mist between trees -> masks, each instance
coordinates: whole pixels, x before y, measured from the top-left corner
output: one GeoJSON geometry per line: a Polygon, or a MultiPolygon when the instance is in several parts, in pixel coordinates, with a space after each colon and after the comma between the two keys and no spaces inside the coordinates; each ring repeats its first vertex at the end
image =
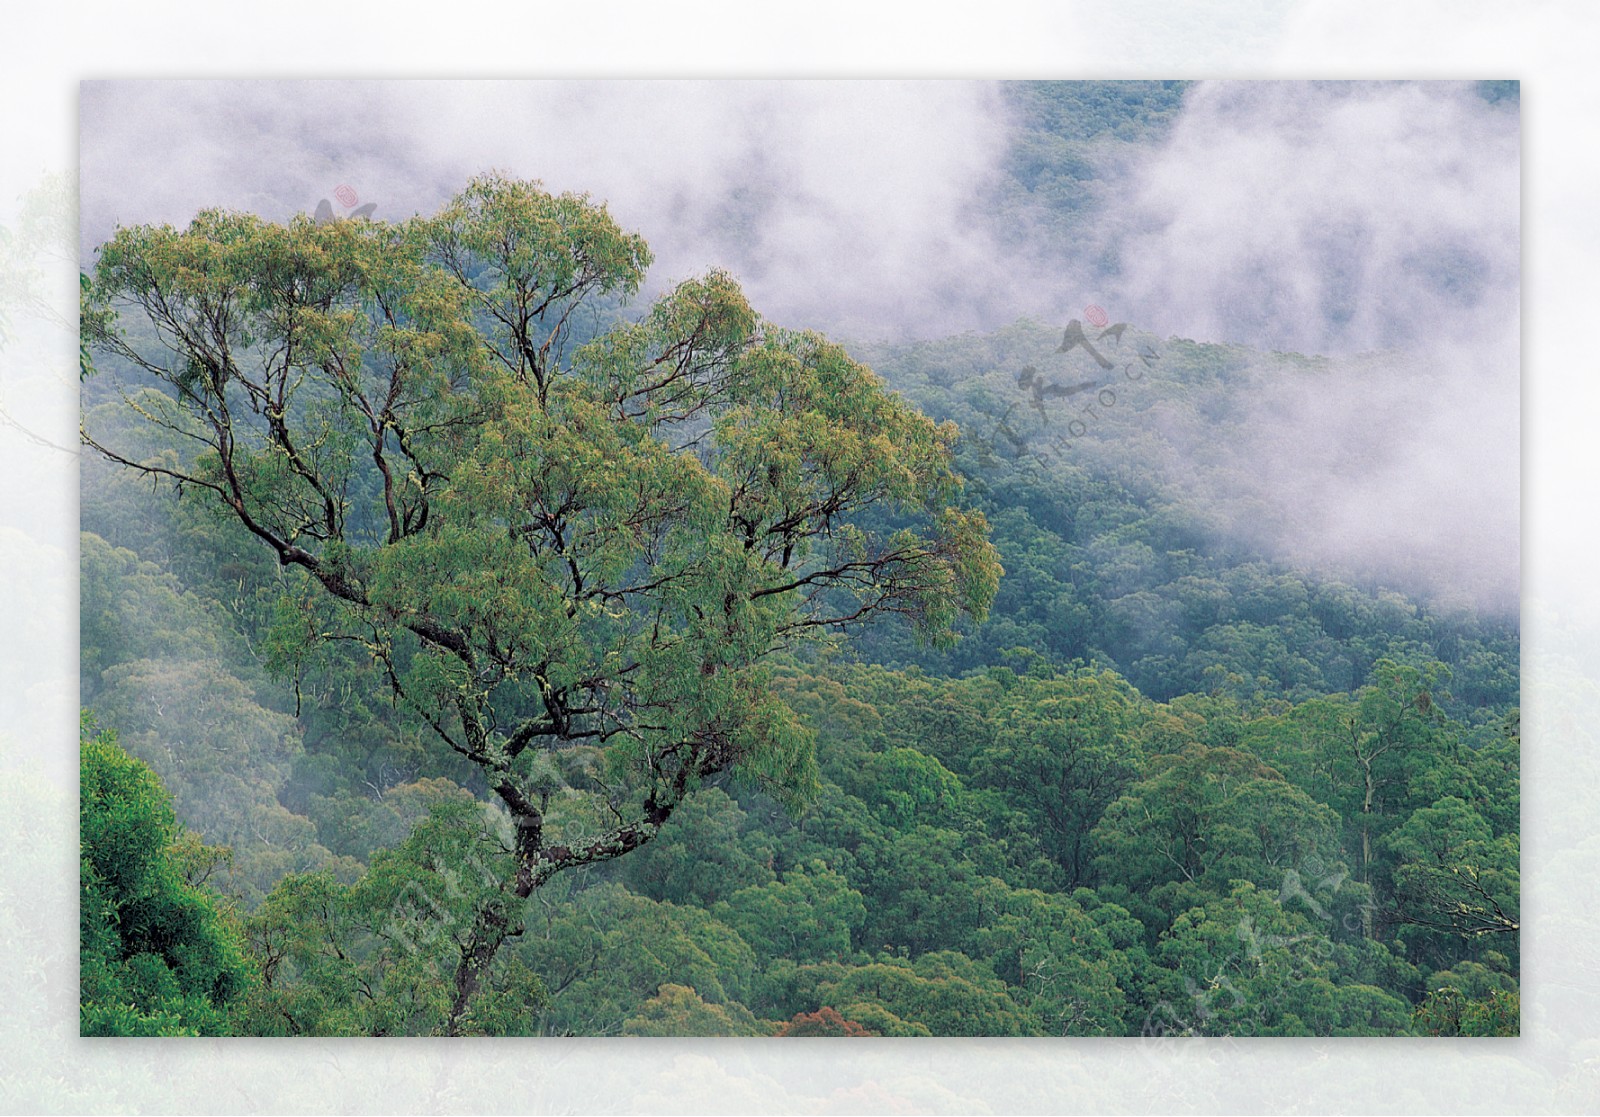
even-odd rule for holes
{"type": "Polygon", "coordinates": [[[1350,365],[1146,334],[1086,339],[1142,376],[1088,422],[1050,389],[1110,376],[1088,351],[1035,321],[936,342],[843,345],[763,320],[731,275],[713,270],[635,306],[652,253],[601,205],[487,174],[427,218],[283,223],[213,209],[186,227],[121,228],[84,279],[83,697],[98,721],[85,734],[85,763],[155,774],[127,776],[138,806],[85,798],[85,830],[139,821],[135,872],[85,846],[84,879],[106,921],[84,943],[86,1032],[308,1035],[1515,1035],[1519,968],[1517,631],[1493,609],[1360,563],[1364,548],[1298,553],[1279,544],[1313,524],[1226,450],[1287,381],[1309,386],[1350,365]],[[1018,419],[1043,429],[1078,421],[1070,445],[1035,456],[1018,419]],[[188,922],[145,919],[158,894],[200,913],[188,922]],[[198,969],[202,939],[229,961],[198,969]]]}

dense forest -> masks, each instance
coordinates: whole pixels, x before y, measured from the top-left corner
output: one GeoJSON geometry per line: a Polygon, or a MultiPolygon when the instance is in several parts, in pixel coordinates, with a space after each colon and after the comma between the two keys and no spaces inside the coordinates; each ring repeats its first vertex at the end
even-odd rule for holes
{"type": "MultiPolygon", "coordinates": [[[[1131,323],[1018,322],[984,335],[842,346],[760,325],[730,278],[713,272],[639,311],[626,302],[649,250],[588,204],[488,176],[416,226],[205,216],[187,233],[124,229],[85,273],[84,429],[82,497],[82,1031],[97,1035],[711,1035],[742,1036],[1517,1035],[1519,1028],[1519,643],[1516,616],[1358,563],[1337,566],[1283,553],[1237,524],[1269,515],[1231,457],[1194,449],[1243,439],[1261,383],[1361,375],[1361,363],[1156,336],[1131,323]]],[[[1017,140],[992,213],[1068,247],[1096,203],[1097,175],[1125,145],[1154,141],[1181,105],[1182,82],[1010,85],[1017,140]]]]}

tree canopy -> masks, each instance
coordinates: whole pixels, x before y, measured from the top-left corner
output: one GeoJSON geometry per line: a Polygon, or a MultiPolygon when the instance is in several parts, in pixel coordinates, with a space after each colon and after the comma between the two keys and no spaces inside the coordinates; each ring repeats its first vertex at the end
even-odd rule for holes
{"type": "Polygon", "coordinates": [[[190,879],[191,873],[202,878],[216,865],[220,852],[201,845],[176,822],[168,794],[149,767],[121,749],[113,732],[100,730],[86,718],[80,743],[81,850],[80,855],[80,1027],[83,1035],[229,1035],[229,1014],[258,980],[238,921],[190,879]]]}
{"type": "MultiPolygon", "coordinates": [[[[1100,367],[1064,345],[1061,323],[1019,321],[986,334],[843,346],[765,322],[718,271],[642,298],[648,248],[591,201],[489,174],[430,216],[390,224],[204,213],[186,228],[122,229],[83,281],[84,437],[101,450],[82,459],[82,699],[144,768],[132,800],[85,792],[85,852],[150,867],[122,878],[173,904],[127,903],[122,885],[86,874],[83,1012],[86,1030],[261,1035],[1507,1035],[1519,1030],[1519,641],[1515,612],[1444,586],[1448,574],[1282,550],[1294,518],[1231,445],[1251,445],[1263,388],[1371,383],[1370,363],[1160,337],[1121,322],[1094,343],[1138,372],[1074,427],[1075,404],[1045,393],[1100,367]]],[[[1106,204],[1104,168],[1172,127],[1183,83],[1013,83],[1011,158],[972,216],[1073,254],[1106,204]]]]}
{"type": "Polygon", "coordinates": [[[769,690],[761,663],[772,651],[889,613],[904,615],[929,643],[948,644],[963,617],[984,618],[1001,574],[983,514],[963,507],[951,456],[957,429],[924,418],[833,342],[762,322],[729,275],[717,272],[679,284],[636,321],[596,324],[640,288],[651,253],[600,205],[495,174],[477,178],[436,215],[402,222],[271,223],[248,214],[206,210],[187,227],[123,227],[101,250],[84,298],[82,334],[90,350],[140,374],[122,397],[161,448],[84,429],[84,440],[118,465],[174,484],[262,543],[294,577],[271,642],[276,664],[292,671],[342,645],[357,647],[393,694],[449,749],[469,761],[509,817],[505,887],[481,906],[462,950],[450,1020],[459,1020],[501,942],[519,927],[519,902],[559,871],[620,856],[647,842],[701,781],[730,772],[797,803],[817,785],[811,735],[769,690]],[[871,509],[877,529],[856,522],[871,509]]]}

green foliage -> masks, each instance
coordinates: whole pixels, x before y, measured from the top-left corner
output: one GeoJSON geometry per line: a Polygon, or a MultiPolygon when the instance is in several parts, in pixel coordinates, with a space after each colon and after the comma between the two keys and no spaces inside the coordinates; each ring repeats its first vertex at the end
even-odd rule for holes
{"type": "Polygon", "coordinates": [[[1177,1019],[1188,1033],[1212,1035],[1399,1035],[1408,1032],[1407,1002],[1392,994],[1341,975],[1338,952],[1308,916],[1290,909],[1247,882],[1239,882],[1227,897],[1181,914],[1162,938],[1155,955],[1164,967],[1155,1014],[1177,1019]]]}
{"type": "Polygon", "coordinates": [[[1336,852],[1336,814],[1284,780],[1279,773],[1245,752],[1193,744],[1180,753],[1158,756],[1145,766],[1146,777],[1108,807],[1092,834],[1101,871],[1107,882],[1127,889],[1138,912],[1160,912],[1159,925],[1164,925],[1185,908],[1225,894],[1234,880],[1274,887],[1288,874],[1336,852]]]}
{"type": "MultiPolygon", "coordinates": [[[[788,794],[808,787],[809,738],[759,692],[750,664],[781,638],[888,609],[910,615],[928,638],[942,642],[958,615],[984,612],[998,576],[979,518],[950,505],[958,486],[948,463],[952,428],[938,428],[885,392],[873,375],[821,338],[763,327],[730,279],[718,273],[680,286],[637,325],[617,327],[561,363],[570,312],[588,295],[636,290],[649,252],[586,200],[491,176],[476,180],[437,217],[397,227],[360,223],[270,225],[245,215],[207,211],[187,230],[128,228],[100,251],[94,298],[147,319],[155,343],[89,318],[89,341],[167,388],[132,406],[152,427],[200,439],[199,456],[152,465],[108,448],[110,458],[220,499],[245,529],[320,583],[334,612],[311,627],[299,650],[280,625],[279,656],[299,660],[330,633],[366,644],[407,702],[453,741],[444,723],[465,716],[468,739],[502,719],[513,750],[531,726],[560,739],[573,710],[618,716],[632,729],[609,758],[625,773],[684,735],[715,736],[733,753],[719,761],[788,794]],[[835,520],[876,503],[928,514],[930,534],[834,532],[835,520]],[[467,660],[500,663],[484,682],[467,660]],[[648,697],[641,710],[614,705],[634,692],[648,697]],[[723,610],[721,626],[702,625],[708,604],[723,610]]],[[[491,756],[470,738],[458,747],[491,756]]]]}
{"type": "Polygon", "coordinates": [[[712,908],[715,917],[735,930],[762,957],[786,957],[802,963],[843,958],[850,953],[853,938],[867,919],[861,894],[848,886],[844,877],[818,861],[786,871],[781,880],[740,890],[712,908]]]}
{"type": "Polygon", "coordinates": [[[230,1013],[258,980],[237,923],[216,895],[187,882],[183,869],[208,851],[188,841],[176,822],[166,793],[151,769],[122,750],[111,731],[98,731],[86,715],[80,742],[80,1029],[82,1035],[221,1035],[230,1032],[230,1013]]]}
{"type": "Polygon", "coordinates": [[[1474,939],[1514,938],[1520,928],[1519,838],[1515,833],[1494,837],[1488,824],[1462,800],[1451,797],[1416,811],[1383,842],[1399,859],[1392,871],[1398,920],[1419,929],[1414,945],[1430,942],[1438,952],[1431,956],[1443,960],[1450,956],[1450,937],[1463,936],[1474,939]]]}
{"type": "Polygon", "coordinates": [[[934,825],[956,816],[963,798],[960,780],[936,759],[911,748],[897,747],[872,756],[864,772],[865,782],[879,802],[879,814],[894,828],[904,830],[923,824],[934,825]]]}
{"type": "Polygon", "coordinates": [[[1463,1037],[1514,1037],[1520,1035],[1520,994],[1515,990],[1491,990],[1480,998],[1471,999],[1459,989],[1445,985],[1431,990],[1426,998],[1413,1012],[1413,1026],[1421,1034],[1432,1036],[1463,1037]]]}
{"type": "Polygon", "coordinates": [[[348,874],[354,864],[339,862],[320,841],[312,821],[285,808],[277,796],[301,747],[295,720],[258,704],[250,687],[208,660],[139,660],[113,666],[102,673],[103,688],[93,705],[97,715],[118,726],[119,738],[131,752],[150,765],[173,795],[174,805],[183,821],[213,841],[225,842],[239,850],[231,881],[248,903],[257,902],[284,874],[327,868],[348,874]]]}
{"type": "Polygon", "coordinates": [[[737,1004],[708,1004],[690,987],[664,983],[657,995],[641,1004],[639,1012],[624,1023],[622,1034],[626,1036],[659,1037],[706,1037],[717,1036],[744,1037],[767,1035],[767,1031],[746,1008],[737,1004]]]}
{"type": "Polygon", "coordinates": [[[646,900],[613,883],[597,885],[537,907],[516,947],[516,956],[538,974],[553,997],[537,1022],[538,1035],[619,1035],[641,1005],[668,984],[695,989],[696,997],[742,1018],[736,1007],[749,997],[755,962],[752,950],[736,932],[710,914],[696,908],[646,900]]]}
{"type": "Polygon", "coordinates": [[[1076,660],[1113,667],[1144,695],[1163,701],[1188,693],[1227,695],[1254,709],[1279,699],[1294,701],[1359,689],[1382,657],[1415,667],[1436,659],[1450,668],[1454,695],[1468,708],[1515,706],[1518,653],[1514,617],[1480,614],[1435,600],[1406,598],[1360,570],[1308,569],[1283,562],[1220,528],[1228,517],[1253,525],[1269,511],[1245,502],[1258,479],[1239,475],[1203,448],[1247,436],[1252,393],[1284,376],[1328,378],[1344,374],[1329,361],[1146,336],[1122,345],[1156,347],[1161,357],[1084,434],[1063,448],[1067,411],[1038,413],[1016,378],[1059,345],[1061,326],[1022,321],[987,334],[862,350],[887,380],[936,420],[956,422],[963,433],[955,452],[976,505],[985,512],[1007,574],[986,622],[948,654],[918,648],[890,630],[870,633],[856,645],[867,660],[952,674],[1004,663],[1014,648],[1025,648],[1064,668],[1076,660]]]}
{"type": "Polygon", "coordinates": [[[143,563],[133,551],[112,546],[99,536],[85,531],[80,538],[80,690],[85,703],[94,700],[106,686],[104,671],[137,660],[221,660],[227,645],[226,632],[200,596],[184,591],[179,580],[151,563],[143,563]]]}
{"type": "Polygon", "coordinates": [[[747,814],[721,788],[709,788],[684,804],[665,825],[656,839],[621,864],[621,879],[632,890],[650,899],[710,908],[736,891],[760,886],[774,880],[771,850],[763,845],[758,835],[746,839],[747,814]]]}
{"type": "Polygon", "coordinates": [[[873,1027],[861,1011],[862,1005],[877,1004],[905,1023],[924,1026],[931,1034],[945,1036],[1008,1036],[1036,1034],[1033,1023],[1007,992],[1006,987],[982,966],[956,952],[943,951],[923,955],[914,961],[888,957],[846,970],[838,980],[820,983],[817,991],[827,1004],[838,1005],[843,1016],[873,1027]]]}
{"type": "Polygon", "coordinates": [[[473,798],[469,792],[446,778],[424,778],[413,782],[391,786],[374,795],[360,796],[349,794],[333,796],[310,795],[304,814],[315,826],[318,839],[335,852],[366,863],[379,851],[399,845],[436,802],[473,798]]]}
{"type": "Polygon", "coordinates": [[[1007,82],[1003,88],[1006,105],[1017,130],[1007,161],[1007,175],[995,186],[994,210],[999,233],[1007,241],[1026,235],[1053,250],[1081,250],[1081,244],[1105,202],[1100,179],[1104,166],[1133,144],[1159,141],[1175,116],[1187,83],[1176,81],[1057,82],[1007,82]]]}
{"type": "Polygon", "coordinates": [[[1089,834],[1104,811],[1129,786],[1138,771],[1153,729],[1149,707],[1127,684],[1108,672],[1062,679],[1030,680],[1012,690],[994,716],[995,732],[992,742],[979,749],[972,761],[974,783],[993,788],[1021,812],[1026,825],[1040,840],[1043,851],[1058,865],[1060,885],[1066,890],[1093,883],[1089,834]]]}
{"type": "MultiPolygon", "coordinates": [[[[352,884],[342,884],[326,872],[287,876],[249,919],[250,941],[263,966],[264,984],[249,1006],[253,1034],[338,1036],[443,1035],[450,1022],[459,945],[485,906],[500,903],[506,834],[483,804],[454,797],[435,799],[427,816],[398,847],[375,855],[368,871],[352,884]]],[[[545,995],[538,977],[516,959],[499,959],[482,978],[483,991],[457,1025],[461,1034],[531,1034],[545,995]]]]}
{"type": "MultiPolygon", "coordinates": [[[[85,700],[145,763],[110,863],[145,864],[202,950],[128,950],[104,874],[84,869],[85,1031],[338,1035],[1515,1035],[1518,1006],[1519,655],[1514,621],[1400,593],[1359,570],[1305,569],[1240,540],[1202,493],[1233,494],[1243,523],[1267,514],[1209,447],[1236,438],[1266,377],[1342,377],[1347,363],[1142,335],[1133,325],[1108,350],[1160,349],[1141,382],[1069,446],[1016,377],[1060,340],[1060,325],[1022,321],[986,335],[850,348],[764,322],[724,272],[687,280],[633,313],[650,252],[599,204],[493,174],[475,180],[437,214],[404,222],[274,223],[212,210],[185,228],[123,229],[83,280],[84,430],[105,453],[84,460],[82,684],[85,700]],[[213,885],[249,909],[245,956],[213,885]]],[[[1002,93],[1019,130],[989,214],[1008,234],[1070,249],[1103,210],[1103,167],[1166,133],[1184,83],[1009,83],[1002,93]]]]}
{"type": "Polygon", "coordinates": [[[985,916],[970,936],[967,953],[983,960],[1006,982],[1014,999],[1028,1010],[1044,1033],[1055,1035],[1127,1035],[1131,1009],[1130,992],[1136,993],[1147,958],[1138,941],[1143,929],[1125,911],[1113,905],[1100,906],[1092,891],[1080,890],[1072,898],[1033,890],[1013,890],[991,879],[979,891],[984,899],[985,916]]]}
{"type": "MultiPolygon", "coordinates": [[[[402,222],[270,223],[248,214],[207,209],[184,228],[124,227],[101,249],[84,298],[83,341],[135,383],[85,417],[83,440],[135,475],[174,482],[288,570],[269,625],[242,583],[238,615],[260,633],[262,659],[284,675],[336,680],[361,665],[432,739],[436,756],[415,776],[454,777],[462,757],[516,822],[497,896],[485,896],[461,948],[448,1017],[456,1029],[525,901],[556,873],[620,857],[646,843],[706,778],[730,774],[796,807],[818,787],[812,732],[773,694],[763,660],[787,644],[851,629],[880,613],[900,614],[933,647],[952,644],[958,623],[985,617],[1001,573],[982,513],[964,506],[952,458],[956,427],[932,423],[834,342],[764,323],[725,272],[680,282],[641,317],[584,337],[573,327],[581,308],[638,292],[650,251],[589,199],[490,173],[473,180],[435,216],[402,222]]],[[[364,853],[370,842],[359,827],[334,839],[341,849],[364,853]]]]}

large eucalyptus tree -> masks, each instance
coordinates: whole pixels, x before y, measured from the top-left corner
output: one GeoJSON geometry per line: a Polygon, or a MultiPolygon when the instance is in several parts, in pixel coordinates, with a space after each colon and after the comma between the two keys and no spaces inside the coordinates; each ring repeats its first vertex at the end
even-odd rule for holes
{"type": "Polygon", "coordinates": [[[626,854],[654,836],[678,804],[708,777],[733,771],[788,800],[803,799],[816,780],[811,734],[766,687],[762,659],[798,640],[845,631],[883,613],[903,614],[932,641],[949,641],[960,618],[985,616],[1001,572],[982,514],[963,509],[950,455],[956,432],[915,412],[833,342],[764,323],[727,273],[684,281],[640,316],[599,330],[600,314],[638,291],[651,257],[645,243],[590,200],[493,174],[476,179],[434,216],[403,221],[269,222],[249,214],[206,210],[187,227],[121,227],[84,281],[83,344],[103,368],[122,370],[125,404],[165,440],[158,454],[85,428],[83,441],[130,470],[171,481],[268,547],[302,591],[286,622],[301,653],[341,640],[364,646],[379,678],[446,747],[474,763],[508,817],[498,883],[459,938],[449,1030],[454,1030],[505,938],[518,932],[525,900],[556,872],[626,854]]]}

